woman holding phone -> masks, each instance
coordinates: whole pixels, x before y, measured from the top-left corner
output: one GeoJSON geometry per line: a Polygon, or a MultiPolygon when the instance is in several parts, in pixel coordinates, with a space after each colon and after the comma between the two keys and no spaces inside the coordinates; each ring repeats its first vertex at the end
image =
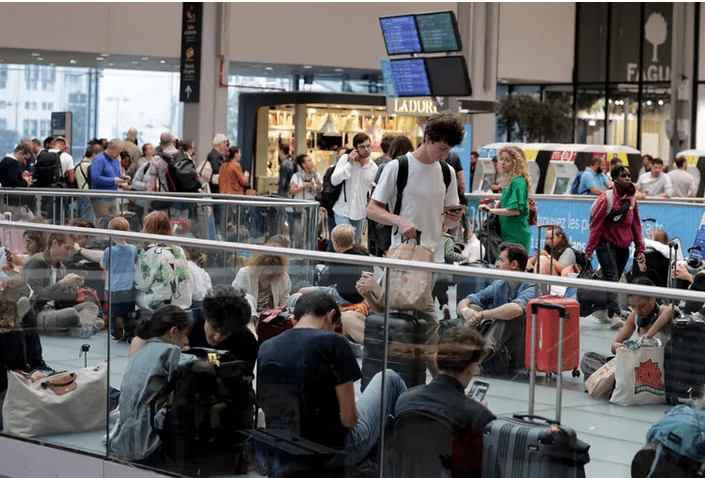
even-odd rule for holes
{"type": "Polygon", "coordinates": [[[478,209],[487,211],[492,214],[499,216],[500,233],[502,241],[522,244],[529,252],[531,239],[531,233],[528,222],[529,206],[528,192],[531,187],[531,178],[528,170],[527,159],[522,149],[513,146],[500,149],[499,160],[500,184],[504,187],[500,201],[500,207],[492,208],[485,204],[481,204],[478,209]]]}

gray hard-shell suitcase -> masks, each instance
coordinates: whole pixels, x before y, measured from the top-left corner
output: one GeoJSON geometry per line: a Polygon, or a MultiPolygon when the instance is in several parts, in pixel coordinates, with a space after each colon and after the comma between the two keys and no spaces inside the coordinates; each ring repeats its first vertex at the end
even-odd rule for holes
{"type": "MultiPolygon", "coordinates": [[[[483,439],[483,478],[529,478],[540,477],[563,478],[585,478],[584,465],[589,462],[589,445],[577,438],[575,431],[571,428],[560,424],[561,394],[562,381],[560,369],[556,375],[557,379],[556,420],[552,420],[534,415],[534,397],[536,366],[534,353],[531,358],[531,369],[529,404],[529,413],[525,415],[519,414],[512,417],[501,417],[489,423],[485,429],[483,439]]],[[[566,311],[561,305],[539,302],[532,304],[530,312],[532,316],[532,343],[536,344],[536,317],[538,308],[552,308],[560,310],[561,319],[567,318],[566,311]]],[[[559,340],[559,368],[562,363],[563,343],[559,340]]],[[[559,337],[563,335],[563,320],[560,320],[559,337]]]]}
{"type": "MultiPolygon", "coordinates": [[[[390,312],[388,324],[389,328],[389,348],[387,368],[391,369],[398,373],[408,387],[424,384],[426,380],[426,360],[422,350],[427,338],[427,325],[425,320],[419,319],[411,313],[394,313],[390,312]]],[[[382,370],[382,365],[385,345],[384,340],[384,317],[370,314],[365,321],[361,386],[363,390],[375,375],[382,370]]]]}

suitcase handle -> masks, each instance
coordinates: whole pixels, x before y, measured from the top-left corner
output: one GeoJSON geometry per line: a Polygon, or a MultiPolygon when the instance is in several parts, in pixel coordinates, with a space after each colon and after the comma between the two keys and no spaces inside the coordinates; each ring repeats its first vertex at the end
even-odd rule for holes
{"type": "Polygon", "coordinates": [[[553,425],[560,425],[560,422],[546,418],[541,416],[530,414],[515,414],[512,416],[516,419],[524,420],[528,419],[532,421],[535,421],[540,420],[553,425]]]}
{"type": "Polygon", "coordinates": [[[535,302],[531,304],[531,314],[536,314],[538,309],[540,308],[558,310],[561,317],[565,317],[566,312],[565,307],[558,304],[551,303],[545,302],[535,302]]]}

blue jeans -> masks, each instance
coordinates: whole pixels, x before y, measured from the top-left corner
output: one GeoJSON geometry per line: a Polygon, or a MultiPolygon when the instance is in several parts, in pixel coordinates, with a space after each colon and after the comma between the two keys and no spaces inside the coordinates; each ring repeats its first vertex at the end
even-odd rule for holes
{"type": "Polygon", "coordinates": [[[329,238],[327,250],[329,252],[335,252],[332,241],[331,237],[332,235],[332,231],[335,227],[336,226],[336,222],[334,214],[330,211],[328,214],[328,224],[329,238]]]}
{"type": "Polygon", "coordinates": [[[355,237],[354,242],[359,243],[361,242],[364,219],[354,220],[336,213],[334,214],[336,225],[345,224],[349,224],[355,228],[355,237]]]}
{"type": "MultiPolygon", "coordinates": [[[[629,249],[617,247],[609,241],[601,240],[595,252],[603,274],[604,280],[615,282],[619,281],[629,259],[629,249]]],[[[621,310],[618,301],[618,295],[612,292],[608,292],[607,297],[607,309],[609,315],[619,314],[621,310]]]]}
{"type": "Polygon", "coordinates": [[[380,426],[382,420],[386,421],[387,417],[394,414],[395,405],[398,398],[407,388],[405,383],[395,371],[388,369],[386,373],[386,384],[384,400],[385,406],[385,415],[381,416],[382,383],[382,372],[377,373],[366,388],[356,403],[359,414],[358,420],[348,433],[346,441],[345,452],[346,465],[351,466],[361,462],[370,452],[379,438],[380,426]]]}

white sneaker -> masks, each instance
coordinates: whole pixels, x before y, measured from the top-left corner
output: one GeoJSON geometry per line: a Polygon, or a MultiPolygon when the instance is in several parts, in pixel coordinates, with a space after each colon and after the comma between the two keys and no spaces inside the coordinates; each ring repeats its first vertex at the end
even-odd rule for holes
{"type": "Polygon", "coordinates": [[[620,315],[616,314],[614,315],[613,315],[609,321],[610,325],[610,329],[615,330],[619,330],[623,327],[624,323],[624,321],[621,317],[620,315]]]}
{"type": "Polygon", "coordinates": [[[596,311],[592,312],[592,316],[598,319],[599,322],[603,324],[607,324],[611,323],[611,321],[608,315],[607,310],[598,310],[600,311],[596,311]]]}

